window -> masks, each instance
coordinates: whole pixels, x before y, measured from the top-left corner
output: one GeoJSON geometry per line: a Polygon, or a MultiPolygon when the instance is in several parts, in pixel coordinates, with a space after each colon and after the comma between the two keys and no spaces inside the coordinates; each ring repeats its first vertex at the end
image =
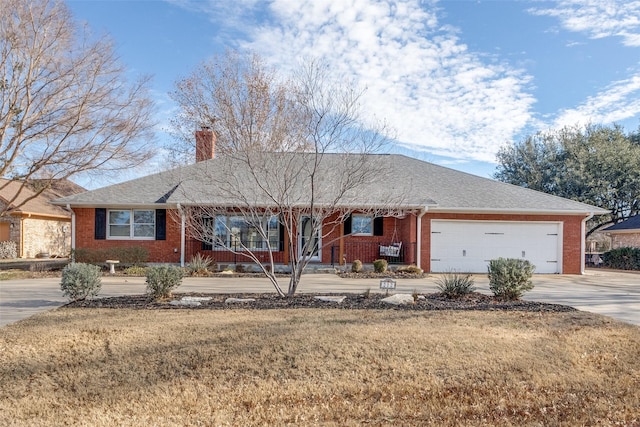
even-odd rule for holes
{"type": "Polygon", "coordinates": [[[266,250],[270,247],[272,250],[279,251],[279,224],[278,217],[274,215],[264,219],[262,223],[258,224],[253,224],[247,221],[244,216],[223,215],[219,215],[215,217],[214,227],[215,241],[215,247],[220,248],[226,247],[236,250],[245,248],[249,250],[266,250]]]}
{"type": "Polygon", "coordinates": [[[155,239],[155,210],[108,210],[108,238],[113,239],[155,239]]]}
{"type": "Polygon", "coordinates": [[[373,217],[369,215],[353,214],[351,221],[351,233],[354,235],[373,235],[373,217]]]}

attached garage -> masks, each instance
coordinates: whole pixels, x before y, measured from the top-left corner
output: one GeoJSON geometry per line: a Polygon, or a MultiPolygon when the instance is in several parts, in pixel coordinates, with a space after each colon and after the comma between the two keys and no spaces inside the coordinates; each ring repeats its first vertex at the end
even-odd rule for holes
{"type": "Polygon", "coordinates": [[[446,220],[431,220],[431,272],[447,272],[452,271],[474,273],[486,273],[489,260],[500,257],[526,259],[536,266],[536,272],[549,274],[562,273],[562,222],[476,221],[446,220]]]}

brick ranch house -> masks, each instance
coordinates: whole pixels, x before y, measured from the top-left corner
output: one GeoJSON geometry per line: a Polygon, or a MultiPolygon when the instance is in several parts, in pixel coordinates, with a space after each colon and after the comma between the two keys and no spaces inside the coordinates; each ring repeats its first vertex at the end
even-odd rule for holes
{"type": "Polygon", "coordinates": [[[611,238],[611,249],[616,249],[626,247],[640,248],[640,215],[635,215],[623,221],[601,230],[611,238]]]}
{"type": "MultiPolygon", "coordinates": [[[[387,258],[391,263],[418,264],[425,272],[486,272],[487,261],[498,257],[523,258],[535,264],[537,273],[581,274],[584,270],[585,236],[585,223],[591,216],[608,213],[600,208],[458,171],[401,155],[374,155],[397,177],[389,185],[406,196],[405,209],[401,216],[375,218],[358,214],[358,206],[351,206],[354,213],[330,233],[321,236],[314,262],[325,264],[349,263],[356,259],[369,263],[378,258],[387,258]]],[[[171,171],[159,173],[57,200],[56,204],[72,209],[73,248],[103,248],[135,245],[148,248],[151,262],[186,264],[195,253],[210,256],[219,263],[243,262],[238,255],[193,239],[177,214],[180,208],[198,199],[198,192],[211,183],[200,178],[221,169],[225,156],[215,156],[215,137],[211,131],[197,131],[196,136],[196,163],[171,171]]],[[[287,264],[290,254],[278,221],[274,218],[269,235],[278,251],[274,255],[276,262],[287,264]]],[[[237,224],[240,235],[233,238],[246,239],[253,231],[237,224]]],[[[375,203],[376,187],[362,190],[375,203]]],[[[328,154],[326,172],[330,177],[332,156],[328,154]]],[[[226,206],[220,199],[199,202],[226,206]]],[[[222,221],[238,221],[231,214],[222,221]]],[[[305,237],[301,229],[298,241],[305,237]]],[[[303,153],[288,153],[295,157],[303,153]]]]}
{"type": "Polygon", "coordinates": [[[0,205],[6,209],[6,213],[0,220],[0,241],[12,241],[16,243],[17,257],[22,258],[33,258],[43,255],[67,257],[71,249],[71,211],[62,206],[52,205],[52,200],[86,191],[83,187],[65,179],[51,181],[51,187],[36,196],[36,192],[30,187],[26,186],[22,189],[22,183],[4,179],[0,179],[0,205]]]}

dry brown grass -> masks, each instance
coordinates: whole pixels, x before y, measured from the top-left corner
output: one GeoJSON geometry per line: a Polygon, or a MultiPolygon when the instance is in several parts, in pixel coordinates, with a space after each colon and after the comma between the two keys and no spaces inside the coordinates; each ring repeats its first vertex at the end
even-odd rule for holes
{"type": "Polygon", "coordinates": [[[117,310],[59,309],[0,329],[0,425],[182,426],[193,425],[566,425],[638,425],[640,421],[640,328],[584,312],[541,314],[513,312],[423,312],[325,310],[145,311],[117,310]]]}

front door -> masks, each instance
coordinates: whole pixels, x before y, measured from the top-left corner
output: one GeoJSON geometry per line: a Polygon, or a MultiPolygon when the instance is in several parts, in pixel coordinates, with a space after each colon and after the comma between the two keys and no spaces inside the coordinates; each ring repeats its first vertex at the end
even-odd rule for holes
{"type": "Polygon", "coordinates": [[[314,234],[313,220],[307,216],[303,216],[300,222],[299,245],[299,251],[301,257],[305,255],[308,256],[311,261],[321,261],[321,253],[320,249],[321,245],[321,236],[319,228],[314,234]]]}

